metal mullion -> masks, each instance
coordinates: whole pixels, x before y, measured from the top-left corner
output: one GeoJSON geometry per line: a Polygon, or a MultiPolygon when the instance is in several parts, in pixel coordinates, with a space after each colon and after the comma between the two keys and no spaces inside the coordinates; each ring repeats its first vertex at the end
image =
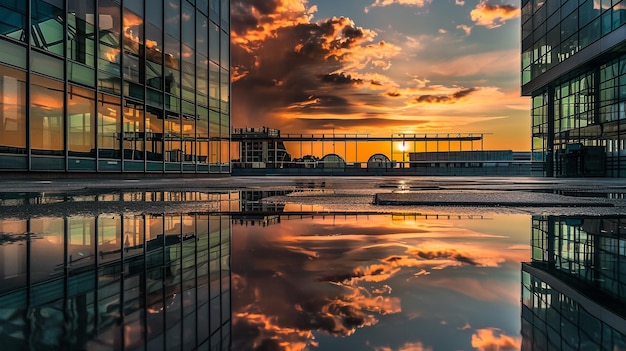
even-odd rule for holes
{"type": "MultiPolygon", "coordinates": [[[[183,348],[182,347],[184,338],[184,322],[185,310],[183,304],[183,295],[184,283],[183,276],[184,272],[183,259],[183,234],[184,230],[183,225],[183,213],[180,214],[180,238],[179,251],[180,249],[179,258],[179,264],[181,268],[180,271],[180,280],[179,284],[180,288],[180,306],[181,304],[180,313],[180,343],[179,347],[183,348]]],[[[181,160],[181,171],[183,166],[181,160]]],[[[182,15],[181,17],[181,24],[182,22],[182,15]]],[[[182,115],[181,118],[182,121],[182,115]]]]}
{"type": "Polygon", "coordinates": [[[147,223],[147,218],[146,214],[142,214],[143,224],[143,267],[142,278],[140,282],[141,294],[142,299],[143,298],[142,312],[141,314],[143,330],[142,332],[143,338],[143,346],[144,350],[147,350],[148,341],[147,314],[147,254],[148,256],[147,247],[146,233],[147,223]]]}
{"type": "MultiPolygon", "coordinates": [[[[31,256],[32,252],[31,223],[31,219],[26,219],[27,226],[26,230],[27,234],[26,253],[27,262],[26,263],[26,302],[25,311],[27,316],[32,302],[32,273],[31,256]]],[[[29,350],[33,349],[32,343],[33,339],[31,336],[32,332],[31,327],[31,323],[25,323],[25,334],[29,350]]]]}
{"type": "Polygon", "coordinates": [[[31,67],[31,46],[32,16],[32,5],[31,1],[27,1],[27,28],[25,32],[27,48],[26,55],[26,65],[27,69],[26,80],[26,96],[27,102],[26,129],[27,129],[26,136],[27,170],[32,172],[32,161],[31,124],[31,102],[32,98],[31,87],[31,76],[32,72],[31,67]]]}
{"type": "Polygon", "coordinates": [[[99,135],[98,131],[99,123],[99,100],[100,88],[98,83],[99,69],[99,63],[100,39],[99,16],[99,9],[98,2],[94,0],[94,7],[96,15],[94,15],[94,30],[95,34],[94,43],[94,67],[95,89],[95,107],[93,124],[94,126],[94,140],[95,157],[96,166],[95,168],[97,174],[100,170],[99,149],[99,135]]]}
{"type": "MultiPolygon", "coordinates": [[[[63,297],[63,302],[62,304],[63,308],[64,326],[67,326],[68,316],[68,306],[69,284],[69,273],[71,261],[69,259],[69,221],[67,216],[63,217],[64,235],[63,249],[64,253],[63,282],[63,288],[64,292],[63,297]]],[[[69,345],[63,345],[67,347],[69,345]]]]}
{"type": "MultiPolygon", "coordinates": [[[[125,324],[126,320],[125,309],[125,283],[124,266],[125,262],[124,247],[124,216],[122,212],[120,215],[120,265],[120,316],[121,331],[120,329],[121,339],[121,345],[122,349],[125,349],[125,324]]],[[[123,168],[123,161],[122,166],[123,168]]]]}
{"type": "Polygon", "coordinates": [[[124,173],[125,160],[124,149],[124,131],[123,127],[124,119],[123,108],[124,108],[126,99],[124,95],[124,82],[125,84],[124,71],[125,56],[124,47],[124,39],[123,30],[124,12],[125,14],[124,7],[122,1],[119,1],[120,5],[119,8],[120,24],[121,26],[119,35],[120,45],[120,80],[121,84],[120,103],[120,120],[118,121],[119,135],[119,141],[118,145],[120,152],[120,173],[124,173]]]}
{"type": "Polygon", "coordinates": [[[63,44],[63,81],[64,87],[63,110],[63,133],[64,143],[64,164],[65,172],[69,172],[69,121],[68,94],[69,90],[68,75],[67,76],[68,71],[67,67],[68,63],[67,58],[67,43],[69,35],[68,34],[67,12],[68,6],[68,0],[63,1],[63,15],[64,21],[63,25],[64,29],[63,44]]]}

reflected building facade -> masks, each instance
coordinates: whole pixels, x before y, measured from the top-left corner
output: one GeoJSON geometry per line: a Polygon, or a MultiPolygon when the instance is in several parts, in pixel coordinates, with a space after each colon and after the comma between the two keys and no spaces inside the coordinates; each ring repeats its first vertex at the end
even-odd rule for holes
{"type": "Polygon", "coordinates": [[[522,350],[626,350],[626,217],[603,218],[584,218],[540,216],[533,218],[532,239],[532,262],[522,264],[522,350]]]}
{"type": "Polygon", "coordinates": [[[531,115],[532,119],[532,149],[535,160],[544,163],[544,176],[593,176],[626,177],[626,2],[597,0],[576,1],[554,0],[522,0],[522,95],[532,97],[531,115]]]}
{"type": "Polygon", "coordinates": [[[0,132],[0,171],[204,173],[229,173],[230,107],[229,0],[97,0],[11,0],[0,3],[0,132]]]}
{"type": "Polygon", "coordinates": [[[7,350],[57,350],[80,349],[107,350],[159,350],[170,349],[229,350],[231,343],[230,242],[231,230],[230,217],[205,213],[183,214],[162,213],[134,215],[116,213],[103,215],[47,216],[25,219],[0,219],[0,326],[0,339],[7,350]]]}

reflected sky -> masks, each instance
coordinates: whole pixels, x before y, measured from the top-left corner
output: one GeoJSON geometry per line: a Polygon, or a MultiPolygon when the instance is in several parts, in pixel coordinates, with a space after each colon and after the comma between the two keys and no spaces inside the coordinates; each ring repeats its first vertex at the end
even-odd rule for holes
{"type": "Polygon", "coordinates": [[[290,193],[284,190],[205,192],[192,191],[0,194],[0,339],[9,349],[56,350],[91,348],[118,350],[188,349],[259,350],[355,350],[392,351],[447,350],[528,350],[568,344],[570,349],[621,349],[626,343],[624,316],[626,249],[624,216],[603,217],[539,216],[472,211],[472,215],[394,213],[380,214],[358,212],[330,213],[318,205],[263,202],[263,198],[290,193]]]}
{"type": "Polygon", "coordinates": [[[307,349],[330,350],[468,350],[519,349],[521,343],[520,330],[520,263],[529,257],[529,229],[532,221],[528,215],[497,215],[486,217],[398,215],[352,216],[330,216],[306,218],[284,216],[270,224],[234,221],[232,233],[233,350],[300,350],[307,349]]]}

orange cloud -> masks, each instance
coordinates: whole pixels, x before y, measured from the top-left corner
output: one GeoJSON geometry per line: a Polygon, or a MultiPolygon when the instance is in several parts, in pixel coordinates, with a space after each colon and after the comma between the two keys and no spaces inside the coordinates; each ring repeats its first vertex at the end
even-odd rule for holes
{"type": "Polygon", "coordinates": [[[480,351],[496,351],[515,350],[519,350],[522,342],[521,337],[513,337],[503,334],[498,328],[489,328],[485,329],[479,329],[472,335],[472,339],[471,341],[472,347],[476,348],[480,351]]]}
{"type": "Polygon", "coordinates": [[[522,16],[519,8],[511,5],[489,4],[488,0],[484,0],[477,5],[470,13],[470,19],[478,25],[486,27],[490,29],[498,27],[504,24],[508,20],[522,16]]]}
{"type": "Polygon", "coordinates": [[[375,0],[375,2],[369,6],[364,9],[365,13],[369,12],[371,8],[376,7],[382,7],[389,6],[393,4],[397,4],[406,6],[423,7],[432,2],[432,0],[375,0]]]}

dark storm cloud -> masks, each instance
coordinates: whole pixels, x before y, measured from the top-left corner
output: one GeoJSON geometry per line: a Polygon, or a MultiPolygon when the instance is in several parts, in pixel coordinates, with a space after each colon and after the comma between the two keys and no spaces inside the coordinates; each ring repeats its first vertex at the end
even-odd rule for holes
{"type": "MultiPolygon", "coordinates": [[[[348,114],[353,113],[359,108],[348,98],[350,90],[364,85],[364,81],[343,70],[355,62],[370,62],[366,55],[378,55],[394,48],[385,43],[370,43],[375,35],[372,31],[358,27],[349,19],[344,17],[326,19],[312,24],[305,8],[298,9],[295,3],[284,0],[262,1],[247,1],[239,0],[232,3],[231,20],[232,42],[231,57],[233,81],[232,86],[232,109],[233,123],[241,126],[274,125],[288,122],[277,120],[277,116],[289,119],[290,108],[304,113],[348,114]]],[[[370,96],[361,96],[360,99],[378,99],[377,93],[370,96]]],[[[285,124],[276,127],[282,128],[285,124]]]]}
{"type": "Polygon", "coordinates": [[[416,97],[412,102],[416,104],[441,103],[453,103],[464,98],[477,91],[477,88],[467,88],[469,89],[464,89],[449,95],[423,95],[416,97]]]}
{"type": "Polygon", "coordinates": [[[351,75],[347,75],[343,73],[333,73],[331,74],[323,75],[321,76],[321,80],[326,83],[341,84],[361,84],[364,82],[360,79],[353,79],[351,75]]]}

